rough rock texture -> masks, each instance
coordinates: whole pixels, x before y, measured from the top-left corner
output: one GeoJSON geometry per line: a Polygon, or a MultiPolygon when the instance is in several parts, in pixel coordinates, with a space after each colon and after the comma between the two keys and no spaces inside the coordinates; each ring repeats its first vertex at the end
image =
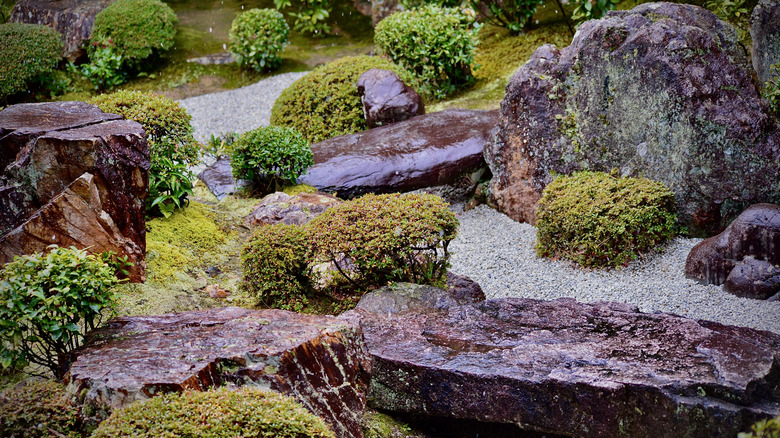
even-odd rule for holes
{"type": "Polygon", "coordinates": [[[695,233],[711,235],[721,231],[742,210],[753,203],[780,200],[780,130],[775,119],[768,115],[758,95],[747,55],[737,40],[735,29],[709,12],[693,5],[648,2],[629,11],[610,11],[604,19],[584,22],[569,47],[559,50],[549,45],[541,46],[511,79],[501,106],[499,133],[484,154],[493,174],[491,197],[498,209],[516,220],[534,223],[537,200],[554,173],[565,174],[584,169],[608,171],[616,167],[623,175],[642,176],[662,182],[674,192],[681,220],[695,233]]]}
{"type": "Polygon", "coordinates": [[[229,195],[235,193],[238,187],[237,183],[232,173],[232,168],[230,158],[226,156],[220,156],[218,160],[199,173],[198,177],[208,188],[216,198],[220,201],[229,195]]]}
{"type": "Polygon", "coordinates": [[[719,235],[705,240],[693,247],[686,260],[685,275],[702,283],[721,285],[728,281],[729,285],[726,290],[735,295],[762,299],[768,298],[780,291],[780,279],[777,272],[780,267],[780,205],[768,204],[756,204],[747,209],[719,235]],[[748,263],[735,273],[734,271],[741,263],[748,263]],[[755,261],[764,261],[766,264],[756,264],[755,261]],[[772,265],[774,269],[763,265],[772,265]],[[732,274],[736,276],[728,280],[732,274]]]}
{"type": "Polygon", "coordinates": [[[773,333],[684,318],[667,314],[640,314],[635,307],[617,303],[582,304],[568,298],[551,301],[511,298],[434,310],[413,309],[404,313],[373,313],[359,308],[341,316],[347,320],[360,322],[374,364],[368,406],[394,412],[515,424],[524,429],[571,436],[606,437],[626,436],[637,437],[733,437],[759,419],[772,417],[780,413],[780,336],[773,333]]]}
{"type": "Polygon", "coordinates": [[[330,207],[343,201],[333,196],[323,193],[300,193],[292,196],[279,191],[263,198],[261,202],[255,206],[253,211],[245,219],[245,223],[251,227],[280,223],[291,225],[302,225],[309,222],[330,207]]]}
{"type": "Polygon", "coordinates": [[[139,123],[120,119],[117,115],[103,113],[95,106],[80,102],[50,103],[13,105],[0,112],[0,168],[4,169],[0,179],[0,264],[8,262],[17,254],[28,254],[44,250],[49,245],[89,247],[91,252],[115,251],[120,256],[127,256],[134,265],[129,271],[132,281],[143,281],[145,274],[145,200],[148,188],[149,152],[143,129],[139,123]]]}
{"type": "Polygon", "coordinates": [[[776,0],[761,0],[753,10],[750,18],[751,28],[750,32],[752,41],[752,61],[760,82],[765,82],[780,73],[772,73],[770,67],[773,65],[780,62],[780,3],[776,0]]]}
{"type": "Polygon", "coordinates": [[[353,134],[336,137],[312,145],[315,163],[299,181],[327,192],[337,192],[340,197],[353,197],[369,192],[378,193],[401,192],[427,187],[453,183],[485,166],[481,151],[493,137],[498,115],[497,111],[447,110],[415,117],[406,121],[353,134]]]}
{"type": "Polygon", "coordinates": [[[459,304],[466,304],[484,301],[486,297],[481,287],[478,283],[467,276],[460,275],[447,271],[447,290],[459,304]]]}
{"type": "Polygon", "coordinates": [[[115,0],[20,0],[15,6],[8,21],[22,23],[46,25],[55,29],[62,35],[65,46],[63,56],[72,62],[87,55],[82,46],[91,35],[96,15],[115,0]]]}
{"type": "Polygon", "coordinates": [[[360,422],[365,404],[365,396],[370,370],[370,360],[359,328],[334,317],[298,314],[279,310],[251,310],[233,307],[159,316],[118,318],[110,321],[107,327],[90,333],[85,346],[79,350],[67,376],[68,394],[79,394],[83,403],[99,410],[111,410],[160,393],[188,390],[203,390],[229,382],[264,386],[292,396],[314,413],[323,417],[339,437],[362,437],[360,422]]]}
{"type": "Polygon", "coordinates": [[[420,95],[403,82],[396,73],[389,70],[377,69],[371,69],[362,74],[357,83],[357,90],[362,102],[365,118],[369,129],[406,120],[425,113],[424,104],[420,95]]]}

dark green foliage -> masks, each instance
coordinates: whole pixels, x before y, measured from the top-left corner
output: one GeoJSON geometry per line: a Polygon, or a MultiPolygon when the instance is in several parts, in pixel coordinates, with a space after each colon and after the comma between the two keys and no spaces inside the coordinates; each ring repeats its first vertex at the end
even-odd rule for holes
{"type": "Polygon", "coordinates": [[[232,23],[229,34],[230,44],[230,51],[241,65],[259,71],[274,69],[280,65],[281,61],[280,53],[288,43],[289,27],[280,12],[272,9],[252,9],[238,15],[232,23]]]}
{"type": "Polygon", "coordinates": [[[300,311],[307,302],[306,296],[312,289],[312,266],[314,255],[309,242],[309,235],[306,228],[293,225],[276,224],[262,226],[254,231],[242,252],[243,279],[240,287],[242,291],[256,298],[259,304],[269,307],[300,311]]]}
{"type": "Polygon", "coordinates": [[[772,419],[759,421],[752,426],[750,432],[738,434],[738,438],[780,438],[780,416],[779,416],[772,419]]]}
{"type": "Polygon", "coordinates": [[[67,66],[69,70],[80,74],[91,82],[96,90],[111,90],[127,81],[127,72],[123,70],[123,58],[117,51],[113,43],[108,42],[104,43],[94,43],[90,53],[90,62],[79,66],[72,63],[67,66]]]}
{"type": "Polygon", "coordinates": [[[315,36],[323,36],[330,31],[330,27],[326,21],[330,15],[332,8],[330,0],[295,0],[294,4],[292,0],[274,0],[275,7],[279,10],[293,8],[297,11],[295,12],[288,12],[288,15],[296,18],[294,28],[299,31],[311,34],[315,36]]]}
{"type": "Polygon", "coordinates": [[[517,35],[528,25],[538,6],[545,2],[543,0],[470,0],[471,6],[482,13],[486,18],[487,22],[494,25],[507,28],[513,35],[517,35]]]}
{"type": "Polygon", "coordinates": [[[583,266],[602,267],[625,265],[639,254],[650,250],[655,246],[675,236],[677,232],[674,195],[661,183],[641,178],[624,178],[600,172],[581,172],[568,176],[559,176],[546,187],[539,202],[536,215],[538,232],[537,253],[543,257],[560,257],[572,260],[583,266]]]}
{"type": "Polygon", "coordinates": [[[0,436],[7,438],[48,438],[56,436],[73,437],[82,436],[78,433],[78,408],[66,397],[64,385],[51,381],[34,381],[3,392],[0,396],[0,436]]]}
{"type": "Polygon", "coordinates": [[[376,27],[374,40],[379,54],[385,55],[395,63],[413,73],[420,81],[423,92],[441,99],[474,81],[471,66],[474,61],[474,54],[478,39],[479,24],[475,22],[476,14],[472,9],[444,8],[434,5],[428,5],[420,8],[393,14],[381,21],[376,27]]]}
{"type": "Polygon", "coordinates": [[[140,123],[146,132],[151,154],[151,167],[149,173],[149,194],[147,198],[147,212],[154,215],[161,213],[167,217],[176,209],[182,206],[188,195],[192,195],[192,176],[186,166],[196,163],[200,155],[200,146],[194,139],[190,116],[179,103],[160,95],[135,91],[120,91],[115,93],[96,96],[89,102],[96,105],[104,112],[119,114],[126,118],[140,123]]]}
{"type": "Polygon", "coordinates": [[[575,8],[572,15],[572,19],[576,22],[583,22],[592,19],[600,19],[610,10],[614,10],[619,0],[577,0],[575,8]]]}
{"type": "Polygon", "coordinates": [[[48,253],[17,257],[0,271],[0,358],[3,368],[24,366],[29,363],[37,364],[49,369],[56,378],[61,378],[67,370],[67,355],[81,345],[84,333],[100,325],[104,310],[113,309],[115,298],[112,288],[119,282],[112,268],[101,259],[82,250],[61,248],[51,245],[48,253]]]}
{"type": "Polygon", "coordinates": [[[777,118],[780,118],[780,63],[771,66],[771,70],[775,75],[772,79],[768,80],[764,85],[762,89],[762,97],[768,102],[770,110],[777,118]]]}
{"type": "Polygon", "coordinates": [[[48,26],[40,25],[13,23],[0,24],[0,102],[12,95],[26,90],[30,82],[54,70],[61,58],[64,45],[58,32],[48,26]]]}
{"type": "Polygon", "coordinates": [[[369,288],[385,286],[388,282],[400,281],[443,286],[449,259],[448,244],[457,234],[458,220],[441,199],[433,195],[397,194],[369,195],[331,207],[309,223],[311,242],[318,256],[335,264],[339,271],[352,285],[356,292],[362,292],[369,288]]]}
{"type": "Polygon", "coordinates": [[[378,57],[364,56],[339,58],[315,69],[310,73],[294,82],[291,86],[284,90],[273,106],[270,119],[271,125],[291,127],[296,129],[308,140],[313,143],[340,135],[355,133],[367,129],[361,101],[357,91],[357,82],[361,74],[373,68],[392,70],[406,83],[415,88],[411,74],[389,61],[378,57]]]}
{"type": "Polygon", "coordinates": [[[173,438],[184,437],[217,438],[242,437],[249,438],[317,438],[334,437],[322,419],[313,415],[291,398],[280,394],[251,387],[243,387],[237,390],[224,388],[202,392],[191,391],[161,395],[117,410],[95,430],[91,438],[127,437],[134,438],[173,438]]]}
{"type": "Polygon", "coordinates": [[[308,141],[298,132],[292,128],[271,126],[259,128],[242,134],[231,146],[233,175],[238,179],[246,179],[255,181],[263,185],[268,189],[277,189],[284,183],[294,183],[313,163],[313,155],[308,141]]]}

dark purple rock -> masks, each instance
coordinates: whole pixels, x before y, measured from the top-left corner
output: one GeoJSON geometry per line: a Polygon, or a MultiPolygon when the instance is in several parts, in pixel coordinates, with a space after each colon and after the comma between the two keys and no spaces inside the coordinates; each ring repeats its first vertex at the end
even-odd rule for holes
{"type": "Polygon", "coordinates": [[[202,171],[197,177],[204,182],[215,197],[220,201],[237,190],[237,183],[233,176],[230,158],[226,156],[220,156],[217,161],[202,171]]]}
{"type": "Polygon", "coordinates": [[[752,42],[752,57],[753,65],[757,73],[759,81],[763,83],[780,74],[780,72],[771,72],[771,66],[780,62],[780,3],[776,0],[761,0],[753,10],[750,19],[751,28],[750,31],[752,42]]]}
{"type": "Polygon", "coordinates": [[[537,201],[555,174],[568,174],[583,169],[607,171],[617,167],[623,175],[644,177],[662,182],[674,192],[681,221],[695,234],[714,234],[721,231],[741,210],[754,203],[780,201],[780,130],[774,117],[769,115],[757,92],[751,66],[734,28],[703,8],[687,4],[647,3],[628,11],[610,11],[604,19],[583,22],[570,46],[561,50],[549,45],[539,48],[511,79],[502,103],[498,135],[484,152],[493,175],[489,194],[498,209],[516,220],[534,223],[537,201]]]}
{"type": "Polygon", "coordinates": [[[333,205],[343,202],[338,198],[324,193],[301,193],[291,196],[279,191],[263,198],[261,202],[254,207],[253,212],[245,218],[245,224],[251,227],[280,223],[291,225],[304,225],[333,205]]]}
{"type": "Polygon", "coordinates": [[[774,265],[764,260],[757,260],[751,257],[746,257],[734,267],[729,274],[724,284],[724,290],[738,296],[757,299],[770,299],[777,300],[777,296],[780,291],[780,266],[774,265]]]}
{"type": "Polygon", "coordinates": [[[375,193],[403,192],[425,187],[454,183],[460,180],[463,175],[472,173],[483,166],[482,150],[492,137],[497,119],[497,111],[448,110],[415,117],[406,121],[353,134],[336,137],[312,145],[315,164],[298,181],[328,192],[336,192],[341,197],[353,197],[370,192],[375,193]]]}
{"type": "Polygon", "coordinates": [[[421,97],[401,80],[396,73],[389,70],[377,69],[371,69],[362,74],[357,83],[357,90],[362,102],[366,123],[369,128],[387,125],[406,120],[425,113],[424,105],[421,97]]]}
{"type": "Polygon", "coordinates": [[[314,413],[324,418],[338,437],[362,437],[360,423],[365,405],[365,396],[371,365],[359,327],[330,316],[302,315],[280,310],[251,310],[233,307],[158,316],[117,318],[110,321],[107,327],[90,333],[84,347],[79,350],[66,378],[69,394],[78,396],[81,403],[103,413],[158,394],[188,390],[204,390],[226,383],[260,385],[293,397],[314,413]]]}
{"type": "Polygon", "coordinates": [[[360,322],[374,364],[369,396],[369,406],[391,412],[515,424],[525,429],[571,436],[606,437],[733,437],[756,421],[780,414],[780,334],[689,319],[667,314],[640,314],[635,307],[617,303],[582,304],[570,299],[548,301],[514,298],[451,307],[438,311],[413,309],[404,313],[373,313],[359,308],[341,315],[344,319],[360,322]]]}
{"type": "Polygon", "coordinates": [[[456,300],[460,304],[466,304],[484,301],[486,297],[480,285],[469,277],[460,275],[447,271],[447,290],[456,300]]]}

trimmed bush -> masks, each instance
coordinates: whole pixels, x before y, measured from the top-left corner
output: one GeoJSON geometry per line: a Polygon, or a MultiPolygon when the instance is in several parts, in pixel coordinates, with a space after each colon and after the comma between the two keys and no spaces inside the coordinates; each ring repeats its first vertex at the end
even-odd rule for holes
{"type": "Polygon", "coordinates": [[[72,437],[82,436],[78,433],[78,421],[79,409],[65,396],[65,386],[52,381],[35,381],[30,383],[10,389],[0,394],[0,436],[10,438],[48,438],[53,436],[55,431],[59,436],[72,437]]]}
{"type": "Polygon", "coordinates": [[[238,15],[232,23],[229,33],[230,51],[242,66],[251,68],[257,71],[269,70],[278,67],[281,62],[280,53],[288,43],[289,27],[281,13],[273,9],[252,9],[238,15]]]}
{"type": "Polygon", "coordinates": [[[421,81],[424,93],[440,99],[469,84],[474,80],[471,69],[474,59],[474,54],[478,39],[479,24],[475,22],[476,14],[472,9],[452,8],[444,8],[434,5],[428,5],[420,8],[393,14],[383,20],[376,26],[374,40],[379,54],[385,55],[395,63],[413,73],[421,81]]]}
{"type": "Polygon", "coordinates": [[[47,26],[15,23],[0,24],[0,102],[10,96],[26,90],[29,83],[42,76],[53,71],[62,57],[64,46],[59,32],[47,26]]]}
{"type": "Polygon", "coordinates": [[[640,254],[675,236],[677,231],[674,195],[661,183],[641,178],[624,178],[600,172],[580,172],[569,176],[559,176],[545,188],[536,213],[538,234],[537,253],[543,257],[562,257],[588,267],[604,267],[625,265],[640,254]]]}
{"type": "Polygon", "coordinates": [[[112,268],[101,259],[82,250],[61,248],[51,245],[48,253],[17,257],[0,271],[0,360],[3,368],[24,366],[30,362],[49,369],[55,377],[62,378],[67,370],[67,358],[69,353],[81,345],[84,333],[99,326],[102,320],[104,310],[113,309],[115,301],[113,287],[119,282],[112,268]]]}
{"type": "Polygon", "coordinates": [[[256,298],[258,303],[268,307],[300,311],[307,302],[306,296],[312,289],[313,284],[311,266],[314,260],[306,228],[293,225],[276,224],[262,226],[256,229],[242,251],[243,278],[240,287],[242,291],[256,298]]]}
{"type": "Polygon", "coordinates": [[[124,63],[134,66],[153,55],[167,51],[173,47],[176,30],[175,26],[178,20],[173,10],[160,0],[117,0],[96,15],[92,34],[90,39],[95,45],[90,46],[90,60],[94,48],[111,45],[115,53],[121,57],[124,63]]]}
{"type": "Polygon", "coordinates": [[[167,217],[177,208],[181,208],[188,195],[192,195],[192,176],[187,167],[197,162],[200,156],[201,148],[194,138],[191,117],[179,103],[160,95],[135,91],[120,91],[115,93],[102,95],[93,98],[89,102],[96,105],[104,112],[117,114],[141,124],[146,132],[150,147],[151,163],[149,174],[149,194],[147,198],[147,213],[154,215],[162,214],[167,217]]]}
{"type": "Polygon", "coordinates": [[[767,420],[762,420],[752,425],[750,432],[738,434],[738,438],[780,438],[780,416],[775,417],[775,418],[767,420]]]}
{"type": "Polygon", "coordinates": [[[245,179],[252,180],[263,185],[268,189],[276,190],[284,183],[294,183],[313,163],[313,154],[308,142],[299,132],[292,128],[271,126],[259,128],[242,134],[231,146],[233,175],[238,179],[245,179]]]}
{"type": "Polygon", "coordinates": [[[309,222],[311,241],[318,256],[335,264],[339,271],[353,286],[357,292],[386,285],[388,282],[401,281],[440,286],[444,285],[449,259],[448,245],[457,234],[458,220],[441,199],[433,195],[397,194],[369,195],[333,206],[309,222]]]}
{"type": "Polygon", "coordinates": [[[279,438],[333,438],[334,436],[322,419],[312,414],[291,398],[280,394],[251,387],[243,387],[237,390],[223,388],[202,392],[191,391],[161,395],[114,411],[92,434],[92,438],[126,437],[141,438],[193,437],[210,438],[243,437],[250,438],[272,437],[279,438]]]}
{"type": "Polygon", "coordinates": [[[394,71],[407,84],[414,88],[415,83],[411,74],[389,61],[378,57],[360,56],[356,57],[346,57],[321,66],[294,82],[291,86],[284,90],[273,106],[270,119],[271,125],[291,127],[297,130],[311,143],[318,142],[335,136],[354,133],[367,129],[361,102],[356,85],[360,75],[371,69],[385,69],[394,71]]]}

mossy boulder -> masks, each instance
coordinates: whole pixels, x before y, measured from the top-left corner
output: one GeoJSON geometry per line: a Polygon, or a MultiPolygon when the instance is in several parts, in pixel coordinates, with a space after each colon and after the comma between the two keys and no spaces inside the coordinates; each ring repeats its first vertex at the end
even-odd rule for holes
{"type": "Polygon", "coordinates": [[[584,22],[570,46],[561,50],[549,45],[542,46],[511,79],[502,105],[498,136],[484,151],[493,176],[490,196],[499,210],[518,220],[536,223],[536,205],[546,185],[558,174],[570,174],[578,170],[607,171],[617,168],[622,176],[641,176],[664,183],[674,194],[680,219],[694,234],[712,234],[721,230],[750,204],[780,200],[780,129],[759,97],[749,61],[733,27],[702,8],[685,4],[648,3],[627,11],[612,11],[603,19],[584,22]]]}

